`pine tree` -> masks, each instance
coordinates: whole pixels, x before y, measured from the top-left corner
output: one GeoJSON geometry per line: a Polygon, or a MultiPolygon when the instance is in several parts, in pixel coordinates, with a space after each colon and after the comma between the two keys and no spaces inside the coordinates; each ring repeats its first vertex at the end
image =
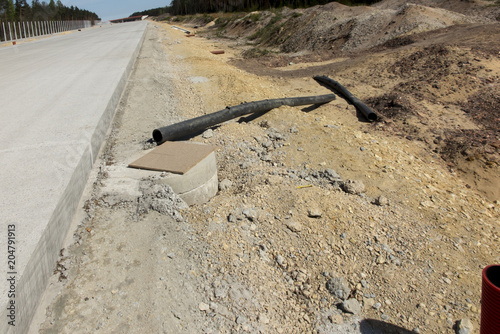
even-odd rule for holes
{"type": "Polygon", "coordinates": [[[6,14],[7,20],[12,21],[16,20],[15,19],[15,9],[14,4],[12,0],[7,0],[6,14]]]}

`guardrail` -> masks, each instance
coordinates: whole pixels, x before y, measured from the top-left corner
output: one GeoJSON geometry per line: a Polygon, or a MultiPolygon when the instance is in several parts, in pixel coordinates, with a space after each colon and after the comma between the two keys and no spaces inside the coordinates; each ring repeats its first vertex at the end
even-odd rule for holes
{"type": "Polygon", "coordinates": [[[0,42],[15,41],[44,35],[48,35],[68,31],[91,27],[93,23],[89,20],[79,20],[73,21],[26,21],[8,22],[2,21],[0,25],[0,42]]]}

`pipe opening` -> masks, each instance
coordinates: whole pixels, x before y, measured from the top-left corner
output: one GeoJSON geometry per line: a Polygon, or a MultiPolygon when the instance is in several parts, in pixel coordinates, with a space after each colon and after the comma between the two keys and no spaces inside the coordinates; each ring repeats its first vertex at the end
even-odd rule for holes
{"type": "Polygon", "coordinates": [[[163,138],[161,131],[160,131],[157,129],[156,128],[153,132],[153,137],[154,141],[158,143],[161,142],[162,142],[163,138]]]}
{"type": "Polygon", "coordinates": [[[500,266],[489,266],[485,271],[485,276],[488,280],[490,282],[499,289],[500,289],[500,266]]]}
{"type": "Polygon", "coordinates": [[[378,118],[376,114],[375,113],[371,113],[367,115],[368,120],[371,121],[377,121],[378,118]]]}

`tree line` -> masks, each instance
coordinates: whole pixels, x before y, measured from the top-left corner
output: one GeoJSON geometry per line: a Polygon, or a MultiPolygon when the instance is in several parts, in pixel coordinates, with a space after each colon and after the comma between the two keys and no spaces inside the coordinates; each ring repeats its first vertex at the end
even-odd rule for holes
{"type": "Polygon", "coordinates": [[[62,4],[61,0],[50,0],[48,4],[46,1],[33,0],[30,7],[26,0],[0,0],[0,20],[5,21],[51,21],[74,20],[88,20],[92,21],[100,19],[96,13],[73,6],[68,7],[62,4]]]}
{"type": "MultiPolygon", "coordinates": [[[[132,15],[159,15],[165,13],[169,13],[173,15],[188,15],[205,13],[226,12],[244,12],[262,10],[285,7],[296,8],[305,8],[317,5],[322,5],[334,1],[330,0],[172,0],[171,6],[157,8],[142,12],[137,12],[132,15]]],[[[335,0],[346,5],[370,5],[382,0],[335,0]]]]}

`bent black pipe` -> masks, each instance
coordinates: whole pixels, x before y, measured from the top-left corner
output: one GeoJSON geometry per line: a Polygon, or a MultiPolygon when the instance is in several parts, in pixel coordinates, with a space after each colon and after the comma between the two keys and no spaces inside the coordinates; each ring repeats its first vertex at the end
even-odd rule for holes
{"type": "Polygon", "coordinates": [[[315,76],[314,79],[319,82],[327,85],[332,88],[335,92],[357,108],[365,117],[369,121],[376,121],[378,118],[377,114],[369,107],[353,95],[343,86],[338,82],[326,76],[315,76]]]}
{"type": "Polygon", "coordinates": [[[336,98],[335,94],[327,94],[327,95],[300,97],[273,99],[245,103],[235,106],[229,107],[211,114],[201,116],[174,124],[153,130],[153,139],[158,145],[166,141],[173,140],[187,136],[223,122],[248,114],[267,111],[284,105],[291,106],[296,106],[314,104],[322,104],[330,102],[336,98]]]}

